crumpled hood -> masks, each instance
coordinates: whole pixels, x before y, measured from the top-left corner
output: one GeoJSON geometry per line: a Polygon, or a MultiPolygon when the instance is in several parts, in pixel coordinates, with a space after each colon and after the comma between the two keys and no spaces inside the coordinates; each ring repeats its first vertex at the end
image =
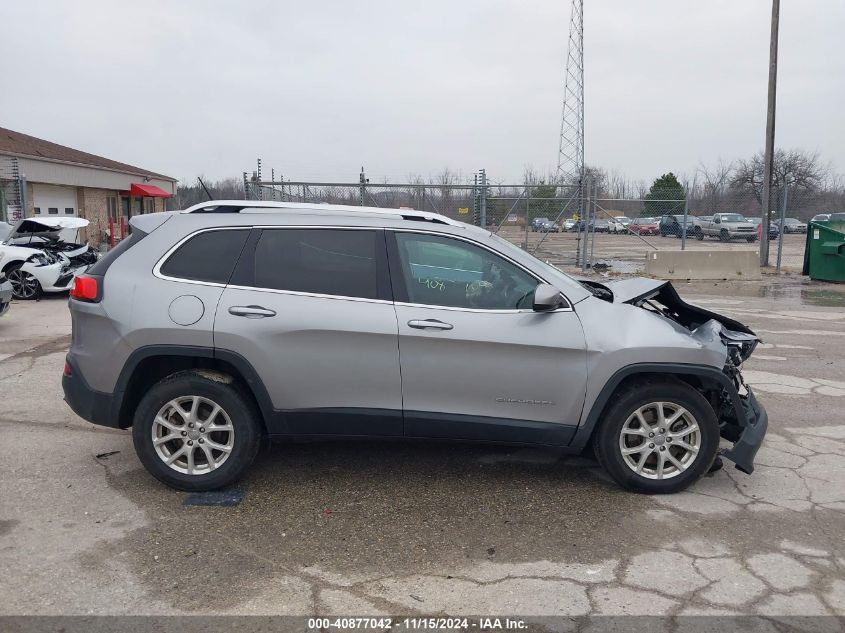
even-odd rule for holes
{"type": "Polygon", "coordinates": [[[639,277],[637,278],[621,279],[607,282],[602,284],[613,293],[613,303],[634,303],[638,301],[647,299],[655,295],[665,286],[671,282],[639,277]]]}
{"type": "Polygon", "coordinates": [[[744,324],[725,316],[686,302],[680,297],[671,282],[640,277],[609,281],[601,283],[591,280],[578,280],[583,284],[592,288],[599,288],[612,293],[612,303],[617,304],[625,303],[640,307],[649,302],[660,305],[663,309],[660,313],[692,331],[710,320],[715,320],[732,332],[750,335],[756,339],[754,332],[744,324]]]}

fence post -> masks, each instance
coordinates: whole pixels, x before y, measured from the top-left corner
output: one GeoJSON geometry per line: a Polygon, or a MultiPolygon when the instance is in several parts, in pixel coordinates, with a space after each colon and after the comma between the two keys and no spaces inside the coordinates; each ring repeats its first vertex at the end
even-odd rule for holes
{"type": "Polygon", "coordinates": [[[591,179],[587,176],[586,182],[582,181],[579,184],[578,194],[579,200],[579,206],[581,210],[581,221],[584,232],[584,238],[581,246],[582,250],[581,257],[581,270],[586,272],[587,266],[587,259],[589,235],[590,218],[589,199],[589,193],[585,198],[584,194],[590,190],[591,179]]]}
{"type": "Polygon", "coordinates": [[[482,228],[486,228],[487,224],[486,204],[487,190],[487,182],[485,169],[480,169],[480,184],[481,188],[480,195],[480,224],[482,228]]]}
{"type": "Polygon", "coordinates": [[[788,185],[784,179],[783,198],[781,207],[779,227],[777,260],[776,267],[776,272],[779,274],[781,270],[781,266],[783,247],[784,222],[786,213],[788,190],[788,185]]]}
{"type": "Polygon", "coordinates": [[[685,192],[685,197],[684,212],[681,239],[682,239],[681,246],[681,250],[685,250],[686,244],[687,230],[687,226],[689,211],[689,191],[685,192]]]}
{"type": "Polygon", "coordinates": [[[359,177],[359,190],[360,206],[365,206],[366,186],[366,178],[363,166],[362,165],[361,170],[359,177]]]}
{"type": "Polygon", "coordinates": [[[529,231],[530,213],[531,189],[530,184],[526,186],[526,191],[527,195],[526,200],[526,210],[525,217],[524,230],[523,249],[528,252],[528,241],[529,237],[528,233],[529,231]]]}

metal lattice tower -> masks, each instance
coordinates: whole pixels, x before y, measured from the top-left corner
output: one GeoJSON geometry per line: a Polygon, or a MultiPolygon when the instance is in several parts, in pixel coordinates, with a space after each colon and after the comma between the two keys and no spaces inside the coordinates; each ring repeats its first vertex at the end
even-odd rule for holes
{"type": "Polygon", "coordinates": [[[569,30],[568,48],[564,84],[564,91],[556,179],[560,185],[582,185],[585,174],[584,149],[584,69],[583,46],[583,0],[572,0],[569,30]]]}

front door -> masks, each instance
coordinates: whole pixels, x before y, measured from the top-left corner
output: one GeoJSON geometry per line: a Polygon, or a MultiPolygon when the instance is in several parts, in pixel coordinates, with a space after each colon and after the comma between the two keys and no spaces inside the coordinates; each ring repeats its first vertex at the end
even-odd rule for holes
{"type": "Polygon", "coordinates": [[[570,441],[580,418],[586,388],[586,352],[582,325],[570,306],[547,314],[532,311],[533,291],[541,280],[515,263],[475,243],[453,237],[422,232],[388,232],[392,279],[396,299],[406,437],[435,437],[565,445],[570,441]]]}
{"type": "Polygon", "coordinates": [[[251,364],[267,389],[275,411],[268,423],[270,434],[399,436],[403,433],[397,323],[390,295],[383,231],[371,229],[313,228],[257,228],[248,242],[231,282],[223,292],[215,318],[215,350],[237,353],[251,364]]]}

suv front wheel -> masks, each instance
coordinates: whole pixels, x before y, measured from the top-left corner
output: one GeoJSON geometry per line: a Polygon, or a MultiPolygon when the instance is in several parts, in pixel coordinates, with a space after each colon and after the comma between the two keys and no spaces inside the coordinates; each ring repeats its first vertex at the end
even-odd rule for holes
{"type": "Polygon", "coordinates": [[[719,443],[719,431],[718,422],[710,404],[697,390],[680,381],[669,379],[632,385],[619,392],[594,437],[595,452],[600,462],[615,481],[626,489],[651,494],[673,493],[685,489],[709,470],[716,456],[719,443]]]}
{"type": "Polygon", "coordinates": [[[137,408],[133,424],[133,441],[137,455],[148,471],[161,482],[180,490],[199,491],[218,489],[236,481],[255,458],[259,447],[261,434],[256,410],[228,376],[183,372],[165,378],[148,391],[137,408]]]}

